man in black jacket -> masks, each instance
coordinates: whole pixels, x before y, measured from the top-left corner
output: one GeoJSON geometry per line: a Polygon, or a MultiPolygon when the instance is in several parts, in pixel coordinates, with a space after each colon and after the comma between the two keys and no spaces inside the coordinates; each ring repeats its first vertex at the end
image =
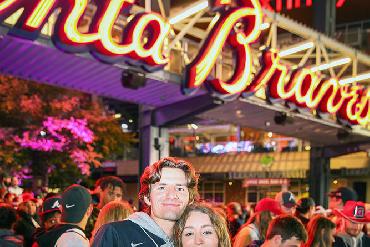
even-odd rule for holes
{"type": "Polygon", "coordinates": [[[173,246],[172,237],[172,229],[176,221],[182,214],[187,205],[197,199],[198,195],[197,187],[198,179],[193,168],[188,162],[169,157],[162,159],[146,168],[140,180],[141,188],[139,195],[140,200],[145,203],[146,207],[143,212],[134,213],[126,220],[107,224],[100,228],[94,239],[92,247],[119,247],[117,246],[128,247],[143,246],[147,247],[156,246],[169,247],[173,246]]]}

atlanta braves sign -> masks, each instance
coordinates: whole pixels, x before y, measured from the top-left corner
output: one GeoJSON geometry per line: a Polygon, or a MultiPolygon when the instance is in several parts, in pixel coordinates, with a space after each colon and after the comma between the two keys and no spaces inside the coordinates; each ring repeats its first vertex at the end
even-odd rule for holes
{"type": "MultiPolygon", "coordinates": [[[[273,103],[277,99],[294,103],[296,107],[313,109],[323,113],[335,114],[338,120],[354,125],[358,124],[365,125],[369,124],[370,92],[368,88],[357,86],[340,86],[337,78],[324,78],[318,73],[307,68],[299,68],[293,69],[281,62],[277,51],[266,49],[261,56],[261,67],[255,76],[252,72],[252,59],[251,44],[260,37],[262,18],[260,0],[237,0],[235,5],[231,0],[215,0],[210,2],[210,8],[220,14],[217,22],[213,25],[209,34],[196,57],[185,68],[182,90],[185,94],[190,94],[204,85],[221,95],[236,95],[242,97],[247,97],[262,88],[266,88],[266,94],[273,103]],[[226,82],[219,78],[210,78],[210,74],[225,44],[235,51],[236,61],[234,75],[226,82]]],[[[164,45],[171,30],[171,26],[165,18],[155,13],[143,12],[128,16],[135,0],[0,0],[0,21],[3,21],[17,11],[23,9],[22,13],[9,34],[26,39],[35,40],[50,16],[56,9],[60,10],[51,39],[57,48],[70,53],[89,52],[97,59],[106,63],[115,63],[123,61],[139,61],[145,69],[151,71],[163,68],[169,61],[163,51],[164,45]],[[98,7],[87,32],[80,32],[78,26],[85,12],[89,2],[93,2],[98,7]],[[119,42],[113,38],[113,26],[117,19],[122,14],[129,17],[119,42]]]]}

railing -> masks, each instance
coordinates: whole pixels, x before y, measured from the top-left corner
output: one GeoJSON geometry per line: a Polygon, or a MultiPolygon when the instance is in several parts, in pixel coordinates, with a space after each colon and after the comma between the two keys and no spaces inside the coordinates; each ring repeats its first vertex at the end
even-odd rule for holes
{"type": "Polygon", "coordinates": [[[340,24],[336,26],[336,32],[335,37],[340,41],[355,48],[362,50],[367,51],[367,53],[370,53],[370,20],[364,20],[366,21],[353,22],[340,24]]]}

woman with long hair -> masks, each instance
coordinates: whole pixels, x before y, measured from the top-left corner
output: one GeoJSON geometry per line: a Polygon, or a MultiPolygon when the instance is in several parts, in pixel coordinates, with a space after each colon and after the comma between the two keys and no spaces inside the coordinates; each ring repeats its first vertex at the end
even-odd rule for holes
{"type": "Polygon", "coordinates": [[[227,227],[226,219],[221,216],[218,212],[207,204],[199,203],[195,203],[188,206],[180,218],[175,224],[173,232],[174,244],[179,247],[187,247],[197,245],[197,246],[218,247],[231,247],[230,239],[227,227]]]}
{"type": "Polygon", "coordinates": [[[101,209],[101,210],[95,223],[94,227],[90,241],[92,244],[95,235],[101,226],[108,223],[113,222],[120,221],[125,219],[134,212],[133,211],[133,210],[129,204],[129,203],[121,201],[113,201],[108,203],[101,209]]]}
{"type": "Polygon", "coordinates": [[[334,239],[335,229],[336,225],[328,218],[321,215],[317,215],[310,220],[307,226],[308,239],[304,247],[330,247],[333,245],[334,239]]]}

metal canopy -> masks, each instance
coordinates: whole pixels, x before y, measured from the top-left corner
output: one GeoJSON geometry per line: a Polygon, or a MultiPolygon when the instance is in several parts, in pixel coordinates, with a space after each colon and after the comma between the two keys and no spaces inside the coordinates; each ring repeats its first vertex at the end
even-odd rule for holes
{"type": "Polygon", "coordinates": [[[274,123],[274,117],[277,112],[279,112],[279,109],[258,104],[256,100],[251,99],[245,102],[239,101],[231,102],[223,105],[199,115],[200,118],[206,119],[217,120],[223,123],[232,123],[234,124],[262,130],[269,131],[287,136],[291,136],[308,141],[315,145],[321,145],[326,146],[342,144],[361,143],[369,142],[370,137],[368,131],[358,133],[354,130],[342,138],[338,139],[337,135],[339,131],[343,131],[342,126],[335,124],[329,124],[324,121],[316,119],[308,114],[308,115],[291,113],[292,122],[287,122],[283,125],[274,123]]]}
{"type": "MultiPolygon", "coordinates": [[[[146,82],[146,86],[136,90],[124,88],[121,83],[121,76],[123,69],[119,67],[101,63],[95,60],[86,57],[63,53],[55,48],[42,44],[7,36],[0,37],[0,72],[6,74],[12,75],[50,85],[77,90],[88,93],[134,103],[156,107],[172,104],[190,98],[181,94],[179,84],[170,82],[164,78],[172,76],[167,72],[163,72],[159,75],[160,79],[156,79],[156,74],[152,75],[146,82]]],[[[206,93],[204,92],[199,92],[196,96],[206,93]]]]}
{"type": "MultiPolygon", "coordinates": [[[[194,96],[185,96],[181,93],[179,84],[180,76],[167,71],[151,74],[144,87],[137,90],[125,88],[121,85],[121,75],[123,70],[130,68],[121,64],[111,65],[101,63],[91,58],[89,54],[79,55],[66,54],[53,47],[49,39],[41,38],[34,42],[15,38],[6,35],[7,27],[0,30],[4,36],[0,36],[0,73],[8,74],[56,86],[73,89],[88,93],[158,108],[175,104],[196,96],[205,95],[205,91],[199,90],[194,96]]],[[[336,137],[337,131],[343,127],[330,120],[318,119],[310,114],[295,113],[280,105],[272,106],[254,96],[246,100],[231,102],[199,115],[202,119],[210,119],[261,129],[299,138],[323,145],[332,145],[340,143],[336,137]],[[284,111],[294,115],[295,120],[293,124],[275,125],[273,119],[276,111],[284,111]],[[237,109],[247,113],[244,117],[235,115],[237,109]],[[271,126],[265,126],[266,121],[270,122],[271,126]]],[[[323,36],[311,29],[277,14],[264,10],[265,21],[271,23],[270,28],[264,32],[267,39],[259,44],[284,49],[292,47],[291,43],[283,43],[293,38],[292,42],[313,42],[314,46],[310,49],[285,57],[285,62],[294,65],[301,65],[307,62],[312,66],[316,66],[334,61],[340,58],[350,57],[352,61],[335,69],[329,69],[324,72],[333,76],[355,76],[361,73],[368,71],[370,63],[369,56],[323,36]],[[281,30],[292,35],[291,36],[281,37],[281,30]]],[[[169,45],[169,50],[179,52],[184,55],[179,62],[180,72],[185,64],[189,63],[191,55],[188,50],[190,43],[194,43],[194,37],[197,41],[196,47],[200,48],[200,46],[209,32],[208,24],[215,18],[205,11],[202,11],[174,25],[175,32],[169,45]],[[192,37],[193,42],[184,37],[192,37]]],[[[369,140],[370,130],[355,128],[343,143],[365,142],[369,140]]],[[[215,69],[217,76],[226,72],[221,58],[215,69]]],[[[258,46],[253,52],[258,53],[258,46]]],[[[192,1],[193,4],[201,1],[192,1]]],[[[366,81],[362,84],[367,85],[366,81]]]]}

